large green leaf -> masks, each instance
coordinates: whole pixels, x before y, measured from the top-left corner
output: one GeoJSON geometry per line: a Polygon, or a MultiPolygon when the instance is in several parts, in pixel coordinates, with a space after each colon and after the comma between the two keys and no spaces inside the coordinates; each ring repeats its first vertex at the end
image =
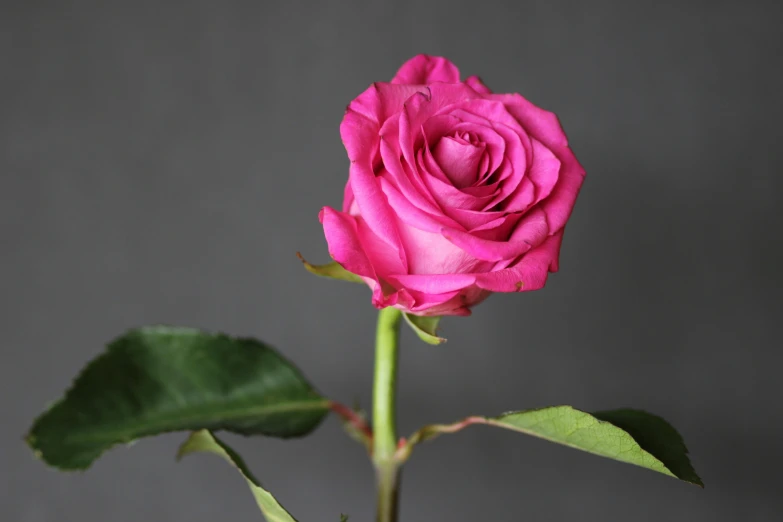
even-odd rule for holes
{"type": "Polygon", "coordinates": [[[425,426],[412,435],[408,443],[401,451],[401,458],[407,459],[413,446],[420,441],[431,439],[443,433],[453,433],[473,424],[483,424],[510,429],[605,457],[650,469],[704,487],[689,461],[686,448],[681,437],[671,425],[661,418],[639,410],[615,410],[591,414],[580,411],[570,406],[556,406],[544,408],[507,413],[497,417],[472,416],[454,424],[425,426]]]}
{"type": "Polygon", "coordinates": [[[181,446],[177,455],[178,460],[189,454],[197,452],[213,453],[223,458],[235,467],[245,479],[261,511],[269,522],[296,522],[295,518],[265,489],[249,470],[240,456],[222,441],[207,430],[200,430],[193,433],[181,446]]]}
{"type": "Polygon", "coordinates": [[[438,325],[441,318],[440,316],[419,316],[405,312],[404,316],[405,320],[421,340],[429,344],[436,345],[446,342],[446,339],[438,336],[437,331],[438,325]]]}
{"type": "Polygon", "coordinates": [[[45,462],[63,470],[85,469],[105,451],[114,445],[165,432],[206,429],[223,430],[246,435],[260,434],[279,437],[303,436],[313,430],[327,413],[330,403],[316,392],[293,365],[268,346],[256,340],[237,338],[186,328],[155,326],[133,330],[113,341],[105,352],[88,364],[65,395],[36,420],[27,438],[28,443],[45,462]]]}

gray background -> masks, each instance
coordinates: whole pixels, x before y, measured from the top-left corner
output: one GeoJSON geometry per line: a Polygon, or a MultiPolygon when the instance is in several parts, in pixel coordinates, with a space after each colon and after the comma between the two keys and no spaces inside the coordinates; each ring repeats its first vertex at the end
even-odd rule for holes
{"type": "MultiPolygon", "coordinates": [[[[478,427],[419,448],[404,473],[402,521],[559,521],[563,520],[778,521],[783,513],[780,387],[781,212],[776,208],[781,190],[781,9],[772,2],[648,2],[381,2],[190,2],[178,4],[40,2],[3,3],[0,20],[0,227],[1,263],[0,518],[4,521],[170,521],[259,520],[253,501],[236,473],[216,458],[172,459],[181,436],[168,436],[113,450],[85,474],[60,474],[36,461],[20,439],[34,417],[111,338],[133,325],[166,322],[263,337],[296,361],[326,395],[345,401],[370,399],[374,312],[365,289],[306,275],[293,254],[300,249],[315,262],[329,259],[316,213],[324,205],[339,206],[348,165],[337,130],[346,104],[372,81],[389,79],[406,59],[419,52],[445,55],[498,91],[516,91],[559,114],[588,176],[565,238],[560,271],[542,292],[492,297],[469,319],[445,319],[446,346],[427,347],[405,332],[401,364],[400,423],[403,434],[428,421],[450,421],[466,415],[564,403],[591,410],[634,405],[664,415],[684,434],[707,489],[519,435],[478,427]]],[[[311,437],[293,442],[228,437],[270,489],[303,521],[337,520],[341,510],[358,522],[373,520],[373,475],[364,454],[331,418],[311,437]]]]}

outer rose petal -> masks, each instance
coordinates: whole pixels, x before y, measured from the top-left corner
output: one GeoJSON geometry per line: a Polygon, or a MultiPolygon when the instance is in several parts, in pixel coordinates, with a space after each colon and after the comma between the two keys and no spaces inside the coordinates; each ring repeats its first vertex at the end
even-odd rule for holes
{"type": "Polygon", "coordinates": [[[471,87],[477,92],[481,94],[491,94],[492,91],[486,86],[478,76],[471,76],[466,79],[464,83],[471,87]]]}
{"type": "Polygon", "coordinates": [[[527,131],[553,153],[561,162],[559,178],[550,195],[540,203],[549,220],[550,230],[555,231],[564,227],[571,213],[585,176],[585,170],[579,163],[568,145],[567,137],[556,115],[536,106],[518,94],[508,94],[494,95],[486,96],[491,99],[503,101],[509,113],[513,115],[527,131]]]}
{"type": "Polygon", "coordinates": [[[567,146],[567,138],[556,115],[533,104],[519,94],[494,94],[486,95],[487,99],[502,101],[505,105],[508,112],[513,115],[527,132],[552,150],[559,149],[567,146]]]}
{"type": "Polygon", "coordinates": [[[394,305],[396,308],[419,315],[446,315],[431,313],[436,310],[453,308],[453,305],[443,307],[443,304],[448,302],[459,296],[460,291],[456,291],[440,294],[430,294],[407,289],[401,289],[395,295],[395,302],[390,304],[394,305]]]}
{"type": "MultiPolygon", "coordinates": [[[[349,104],[346,113],[356,113],[364,117],[371,126],[375,135],[387,118],[400,112],[405,102],[409,97],[418,92],[428,92],[426,86],[408,85],[398,85],[376,81],[349,104]]],[[[348,155],[352,160],[352,150],[348,150],[348,155]]],[[[345,139],[341,124],[341,136],[345,139]]]]}
{"type": "Polygon", "coordinates": [[[336,261],[345,268],[363,278],[373,292],[373,304],[377,306],[389,306],[397,303],[398,296],[385,280],[384,275],[388,273],[396,273],[405,269],[393,255],[393,249],[372,233],[360,217],[355,217],[325,206],[318,216],[323,225],[330,255],[336,261]]]}
{"type": "Polygon", "coordinates": [[[493,267],[493,263],[478,259],[446,239],[440,232],[433,233],[424,231],[419,228],[400,223],[399,227],[405,250],[408,254],[408,270],[393,272],[393,275],[404,274],[459,274],[479,272],[489,270],[493,267]]]}
{"type": "Polygon", "coordinates": [[[476,275],[478,287],[494,292],[509,292],[538,290],[544,286],[549,272],[556,272],[558,268],[558,261],[563,232],[562,230],[554,235],[549,237],[540,245],[523,256],[521,260],[511,267],[501,270],[476,275]]]}
{"type": "Polygon", "coordinates": [[[401,287],[421,292],[433,294],[441,294],[461,290],[472,285],[476,282],[476,276],[473,274],[437,274],[435,275],[394,275],[389,277],[390,281],[401,287]]]}
{"type": "Polygon", "coordinates": [[[434,82],[459,83],[460,79],[459,69],[452,62],[445,58],[420,54],[407,61],[398,71],[390,83],[399,84],[409,84],[426,85],[434,82]]]}
{"type": "Polygon", "coordinates": [[[563,228],[572,213],[575,202],[585,177],[585,170],[579,163],[571,150],[567,147],[557,153],[562,163],[558,182],[553,189],[551,194],[538,205],[546,213],[550,228],[553,231],[563,228]]]}
{"type": "Polygon", "coordinates": [[[438,315],[467,316],[471,315],[470,307],[475,306],[491,295],[490,291],[484,290],[475,285],[473,285],[462,290],[447,301],[418,312],[414,311],[417,315],[432,316],[438,315]]]}
{"type": "Polygon", "coordinates": [[[495,241],[481,238],[474,234],[464,232],[454,229],[443,229],[441,233],[448,240],[470,255],[478,259],[496,262],[514,258],[526,253],[543,242],[549,233],[546,217],[542,211],[536,209],[523,216],[508,241],[495,241]]]}
{"type": "Polygon", "coordinates": [[[359,239],[356,218],[328,207],[324,207],[319,214],[319,219],[323,226],[329,252],[332,258],[349,271],[362,277],[371,279],[379,283],[378,277],[359,239]]]}
{"type": "Polygon", "coordinates": [[[343,212],[350,213],[350,210],[354,203],[354,199],[353,192],[351,188],[350,181],[348,181],[345,186],[344,190],[343,207],[343,212]]]}
{"type": "Polygon", "coordinates": [[[340,127],[341,136],[350,160],[349,178],[350,188],[361,215],[375,234],[396,248],[398,257],[404,264],[406,258],[394,223],[393,214],[377,182],[373,168],[373,163],[379,154],[379,133],[382,121],[390,115],[400,111],[406,97],[418,92],[415,87],[404,85],[374,84],[349,105],[340,127]]]}

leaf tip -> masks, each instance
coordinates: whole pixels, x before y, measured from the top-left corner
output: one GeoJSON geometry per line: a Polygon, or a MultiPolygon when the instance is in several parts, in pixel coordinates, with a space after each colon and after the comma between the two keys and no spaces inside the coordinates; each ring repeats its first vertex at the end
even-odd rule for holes
{"type": "Polygon", "coordinates": [[[42,451],[37,447],[37,440],[35,436],[32,432],[27,433],[23,438],[24,441],[33,453],[36,459],[45,461],[42,451]]]}
{"type": "Polygon", "coordinates": [[[306,260],[301,253],[297,251],[296,254],[297,258],[301,261],[304,266],[304,268],[308,271],[317,275],[318,275],[314,265],[313,265],[306,260]]]}

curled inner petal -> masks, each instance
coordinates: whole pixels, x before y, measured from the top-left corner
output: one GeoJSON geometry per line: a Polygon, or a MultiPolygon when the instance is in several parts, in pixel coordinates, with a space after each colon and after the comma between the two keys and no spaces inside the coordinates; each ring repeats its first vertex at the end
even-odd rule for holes
{"type": "Polygon", "coordinates": [[[446,136],[440,139],[433,152],[434,157],[443,171],[457,188],[461,188],[472,185],[478,177],[479,167],[486,150],[486,145],[467,133],[458,133],[453,136],[446,136]]]}

